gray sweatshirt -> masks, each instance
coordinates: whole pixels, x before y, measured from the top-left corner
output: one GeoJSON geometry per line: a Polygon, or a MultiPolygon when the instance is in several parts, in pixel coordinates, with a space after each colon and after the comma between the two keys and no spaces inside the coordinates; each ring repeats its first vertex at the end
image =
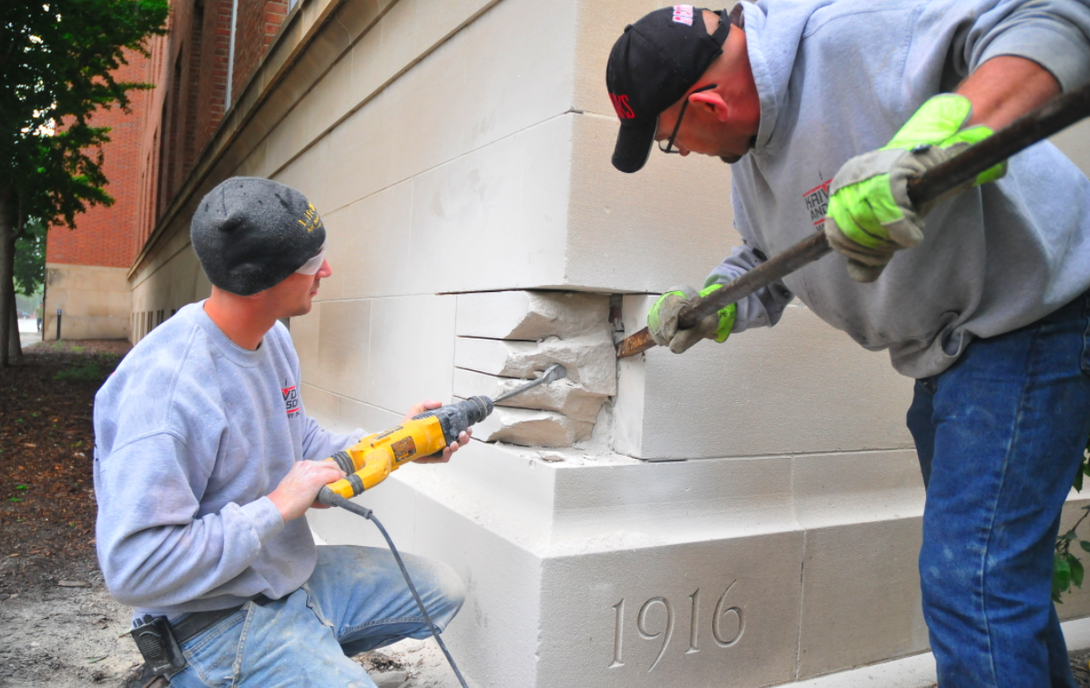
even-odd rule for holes
{"type": "MultiPolygon", "coordinates": [[[[1027,57],[1051,71],[1066,92],[1090,80],[1090,0],[762,0],[744,7],[748,51],[760,100],[761,120],[754,150],[732,166],[735,225],[745,242],[710,275],[707,283],[726,282],[813,233],[825,214],[829,182],[848,158],[883,146],[930,96],[950,91],[984,61],[1003,54],[1027,57]]],[[[1047,141],[1010,158],[1007,177],[937,205],[927,217],[923,244],[898,253],[876,283],[859,284],[848,277],[843,256],[829,255],[740,303],[734,331],[775,324],[792,295],[869,350],[889,349],[893,366],[914,379],[937,374],[953,364],[974,337],[992,337],[1034,322],[1090,288],[1090,185],[1083,173],[1047,141]]]]}
{"type": "Polygon", "coordinates": [[[96,528],[98,557],[108,589],[117,600],[136,608],[136,614],[171,615],[231,607],[262,593],[275,600],[293,591],[309,578],[316,561],[315,545],[304,517],[285,523],[267,496],[297,460],[320,460],[357,441],[362,434],[340,435],[326,432],[306,415],[298,394],[299,364],[287,330],[278,322],[255,352],[233,344],[203,311],[203,302],[186,306],[154,330],[129,353],[96,396],[94,411],[95,442],[94,481],[99,509],[96,528]]]}

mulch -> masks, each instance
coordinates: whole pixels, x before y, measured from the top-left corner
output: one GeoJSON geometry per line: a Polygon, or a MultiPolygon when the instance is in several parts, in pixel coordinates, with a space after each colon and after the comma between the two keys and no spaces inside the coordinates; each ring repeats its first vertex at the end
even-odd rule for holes
{"type": "Polygon", "coordinates": [[[93,438],[92,413],[94,394],[131,346],[127,341],[93,340],[34,345],[26,349],[24,355],[8,368],[0,371],[0,501],[0,595],[87,581],[98,576],[94,547],[95,505],[92,474],[93,438]]]}
{"type": "Polygon", "coordinates": [[[1086,688],[1090,687],[1090,650],[1083,650],[1070,653],[1069,660],[1074,674],[1080,688],[1086,688]]]}

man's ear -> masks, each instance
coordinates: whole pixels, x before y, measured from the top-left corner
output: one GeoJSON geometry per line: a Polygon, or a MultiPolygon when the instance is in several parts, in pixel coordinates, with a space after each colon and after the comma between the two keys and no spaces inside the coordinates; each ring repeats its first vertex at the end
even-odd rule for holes
{"type": "Polygon", "coordinates": [[[726,122],[730,115],[730,109],[721,95],[713,90],[694,93],[689,96],[690,107],[698,107],[714,117],[718,122],[726,122]]]}

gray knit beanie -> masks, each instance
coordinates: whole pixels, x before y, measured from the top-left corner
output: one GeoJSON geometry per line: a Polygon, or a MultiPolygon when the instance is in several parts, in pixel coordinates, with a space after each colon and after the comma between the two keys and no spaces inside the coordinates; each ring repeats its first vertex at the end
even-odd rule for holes
{"type": "Polygon", "coordinates": [[[248,296],[272,287],[284,280],[320,251],[325,242],[325,230],[317,211],[300,192],[272,180],[246,177],[233,177],[222,182],[203,198],[191,221],[191,243],[212,285],[237,295],[248,296]]]}

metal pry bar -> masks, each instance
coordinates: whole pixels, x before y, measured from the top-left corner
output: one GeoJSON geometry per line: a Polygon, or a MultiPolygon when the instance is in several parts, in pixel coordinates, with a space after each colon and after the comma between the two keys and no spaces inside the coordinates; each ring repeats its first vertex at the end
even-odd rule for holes
{"type": "Polygon", "coordinates": [[[558,363],[554,363],[547,368],[539,378],[501,395],[492,401],[497,404],[502,401],[523,393],[536,386],[548,383],[566,377],[567,372],[565,367],[558,363]]]}

